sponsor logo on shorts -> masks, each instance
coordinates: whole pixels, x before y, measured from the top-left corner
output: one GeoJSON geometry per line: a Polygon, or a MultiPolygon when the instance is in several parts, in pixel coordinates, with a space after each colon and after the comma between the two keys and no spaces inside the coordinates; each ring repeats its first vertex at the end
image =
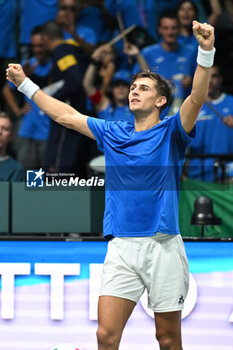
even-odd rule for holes
{"type": "Polygon", "coordinates": [[[178,304],[183,304],[184,303],[184,299],[183,295],[180,295],[179,299],[178,304]]]}

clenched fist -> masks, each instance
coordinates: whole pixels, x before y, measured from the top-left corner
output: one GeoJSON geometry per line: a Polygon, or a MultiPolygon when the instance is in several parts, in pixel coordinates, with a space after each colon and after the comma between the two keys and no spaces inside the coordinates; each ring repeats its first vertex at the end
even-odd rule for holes
{"type": "Polygon", "coordinates": [[[194,20],[192,24],[193,24],[193,33],[197,40],[200,46],[203,50],[209,51],[213,49],[215,37],[214,34],[214,27],[209,24],[205,23],[199,23],[198,21],[194,20]]]}
{"type": "Polygon", "coordinates": [[[17,87],[23,82],[26,77],[26,76],[24,72],[21,65],[19,64],[10,63],[6,71],[6,79],[11,82],[17,87]]]}

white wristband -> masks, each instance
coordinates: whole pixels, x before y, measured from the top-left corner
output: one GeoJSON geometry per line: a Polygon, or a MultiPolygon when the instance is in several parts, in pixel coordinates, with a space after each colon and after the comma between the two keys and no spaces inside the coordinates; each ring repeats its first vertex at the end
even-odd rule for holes
{"type": "Polygon", "coordinates": [[[30,99],[32,98],[36,91],[40,89],[40,87],[34,83],[27,77],[26,77],[23,82],[19,85],[18,90],[19,91],[25,95],[30,99]]]}
{"type": "Polygon", "coordinates": [[[197,62],[200,66],[208,68],[212,66],[214,61],[214,57],[216,49],[214,47],[212,50],[208,51],[203,50],[199,45],[198,48],[197,62]]]}

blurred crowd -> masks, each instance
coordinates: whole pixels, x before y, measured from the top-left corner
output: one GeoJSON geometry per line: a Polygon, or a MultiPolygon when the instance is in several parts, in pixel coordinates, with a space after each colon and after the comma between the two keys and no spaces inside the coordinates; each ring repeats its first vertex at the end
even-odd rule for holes
{"type": "MultiPolygon", "coordinates": [[[[196,66],[197,42],[192,33],[192,21],[196,19],[202,22],[207,22],[214,26],[216,31],[216,52],[215,63],[211,70],[211,76],[208,97],[199,114],[196,127],[196,136],[188,151],[189,155],[233,155],[233,0],[228,0],[165,0],[0,0],[0,92],[0,181],[24,181],[24,169],[43,169],[48,172],[76,173],[81,178],[86,178],[96,170],[89,166],[94,159],[100,158],[95,142],[50,120],[34,103],[21,95],[13,85],[5,81],[5,69],[10,62],[21,63],[26,74],[46,92],[52,96],[71,105],[82,113],[109,121],[125,120],[134,123],[134,117],[128,107],[128,94],[132,75],[141,70],[150,69],[170,80],[173,87],[173,97],[168,106],[161,112],[161,120],[164,116],[176,114],[183,101],[191,91],[192,81],[196,66]],[[128,29],[128,35],[123,33],[128,29]]],[[[216,157],[209,157],[203,161],[198,158],[191,158],[187,163],[185,169],[186,176],[207,181],[213,181],[222,176],[221,168],[216,170],[216,157]]],[[[229,156],[223,173],[232,173],[229,156]]]]}

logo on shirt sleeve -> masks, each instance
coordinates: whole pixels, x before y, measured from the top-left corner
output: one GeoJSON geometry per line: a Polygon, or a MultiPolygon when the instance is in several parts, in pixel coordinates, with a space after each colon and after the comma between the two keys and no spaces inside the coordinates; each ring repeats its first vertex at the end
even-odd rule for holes
{"type": "Polygon", "coordinates": [[[72,66],[76,65],[78,63],[76,57],[74,55],[70,54],[71,55],[67,55],[57,61],[58,69],[59,67],[60,71],[64,71],[71,67],[72,66]]]}

